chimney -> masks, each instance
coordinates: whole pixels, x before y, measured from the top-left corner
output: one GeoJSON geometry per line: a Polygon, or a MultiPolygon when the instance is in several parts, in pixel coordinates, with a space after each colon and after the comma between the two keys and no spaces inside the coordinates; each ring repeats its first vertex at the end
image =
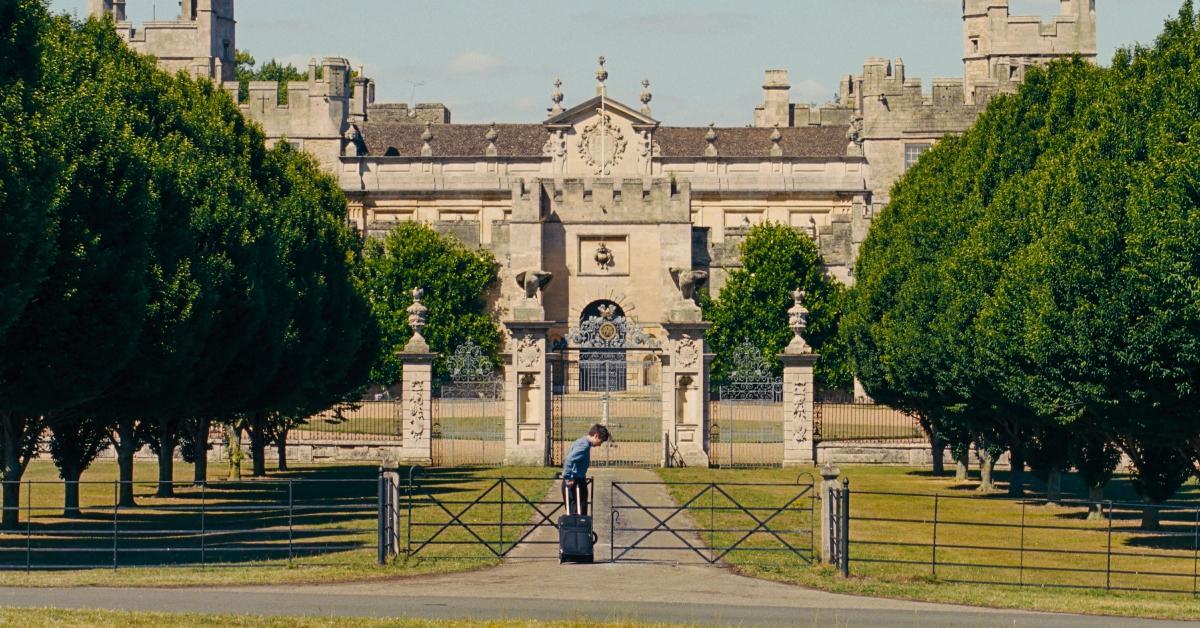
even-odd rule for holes
{"type": "Polygon", "coordinates": [[[755,126],[764,127],[793,127],[790,98],[790,87],[787,70],[777,69],[766,70],[763,87],[764,93],[764,101],[759,110],[755,126]]]}

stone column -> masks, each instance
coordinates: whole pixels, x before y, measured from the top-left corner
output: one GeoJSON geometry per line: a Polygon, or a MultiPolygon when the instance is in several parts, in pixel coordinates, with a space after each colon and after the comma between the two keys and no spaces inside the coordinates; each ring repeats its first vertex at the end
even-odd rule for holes
{"type": "Polygon", "coordinates": [[[540,299],[542,291],[551,281],[551,273],[539,270],[529,270],[518,273],[515,278],[523,293],[515,299],[511,310],[513,320],[505,322],[512,343],[505,361],[505,465],[541,466],[547,464],[550,444],[551,394],[552,375],[548,358],[548,333],[553,323],[545,320],[544,310],[540,299]]]}
{"type": "Polygon", "coordinates": [[[667,323],[663,325],[668,335],[667,350],[662,370],[662,389],[663,429],[669,440],[663,457],[671,456],[687,466],[708,467],[709,388],[708,373],[712,357],[705,349],[704,335],[711,323],[667,323]]]}
{"type": "Polygon", "coordinates": [[[420,288],[412,290],[413,302],[408,309],[410,326],[414,332],[413,337],[398,354],[402,364],[401,395],[402,445],[400,462],[412,465],[429,465],[433,463],[432,446],[432,366],[437,355],[431,351],[421,333],[425,324],[426,309],[420,302],[423,292],[420,288]]]}
{"type": "Polygon", "coordinates": [[[813,438],[814,426],[814,398],[813,369],[818,357],[800,334],[806,329],[808,312],[803,305],[804,292],[798,290],[793,293],[795,304],[789,311],[789,321],[794,333],[792,341],[779,356],[783,366],[783,390],[784,466],[806,466],[816,463],[816,452],[813,438]]]}

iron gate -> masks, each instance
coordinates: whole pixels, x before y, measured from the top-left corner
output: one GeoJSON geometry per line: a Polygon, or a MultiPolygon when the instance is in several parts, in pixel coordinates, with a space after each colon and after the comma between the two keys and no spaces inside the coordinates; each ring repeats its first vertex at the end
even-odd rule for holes
{"type": "Polygon", "coordinates": [[[661,365],[658,342],[614,310],[601,308],[599,316],[589,317],[554,346],[559,353],[554,375],[550,455],[551,465],[561,465],[567,449],[574,440],[587,433],[590,426],[597,423],[607,426],[614,438],[592,454],[592,466],[661,466],[664,458],[664,435],[662,429],[661,365]]]}
{"type": "Polygon", "coordinates": [[[751,467],[780,466],[783,460],[784,440],[782,395],[782,380],[771,373],[770,366],[762,351],[748,341],[743,341],[734,352],[733,365],[727,380],[716,385],[716,399],[712,402],[709,438],[711,465],[719,467],[751,467]]]}
{"type": "Polygon", "coordinates": [[[780,561],[791,560],[810,565],[816,560],[815,544],[816,497],[812,478],[804,473],[795,483],[707,483],[665,482],[669,495],[664,497],[640,488],[662,485],[657,482],[612,482],[610,544],[613,562],[635,560],[677,560],[682,556],[715,563],[726,559],[735,553],[775,553],[780,561]]]}
{"type": "Polygon", "coordinates": [[[501,465],[504,457],[504,419],[505,405],[503,380],[497,375],[494,365],[469,337],[447,360],[449,377],[436,387],[432,403],[432,453],[434,466],[483,465],[501,465]]]}

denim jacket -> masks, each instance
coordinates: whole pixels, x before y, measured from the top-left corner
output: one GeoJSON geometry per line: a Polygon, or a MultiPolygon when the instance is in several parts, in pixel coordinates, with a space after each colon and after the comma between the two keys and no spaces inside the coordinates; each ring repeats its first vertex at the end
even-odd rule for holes
{"type": "Polygon", "coordinates": [[[583,436],[574,442],[565,456],[562,477],[569,480],[581,480],[586,478],[590,462],[591,443],[587,436],[583,436]]]}

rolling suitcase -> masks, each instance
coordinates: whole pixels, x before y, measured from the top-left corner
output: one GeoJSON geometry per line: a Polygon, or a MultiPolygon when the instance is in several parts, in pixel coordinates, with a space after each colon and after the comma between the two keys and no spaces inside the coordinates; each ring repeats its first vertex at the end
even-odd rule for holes
{"type": "MultiPolygon", "coordinates": [[[[581,515],[567,514],[559,517],[558,521],[560,552],[559,551],[560,563],[570,562],[579,563],[592,563],[594,559],[594,546],[598,538],[593,529],[593,518],[589,515],[581,515]]],[[[574,496],[576,501],[576,512],[583,512],[580,490],[577,489],[574,496]]],[[[570,513],[569,504],[565,504],[570,513]]]]}

